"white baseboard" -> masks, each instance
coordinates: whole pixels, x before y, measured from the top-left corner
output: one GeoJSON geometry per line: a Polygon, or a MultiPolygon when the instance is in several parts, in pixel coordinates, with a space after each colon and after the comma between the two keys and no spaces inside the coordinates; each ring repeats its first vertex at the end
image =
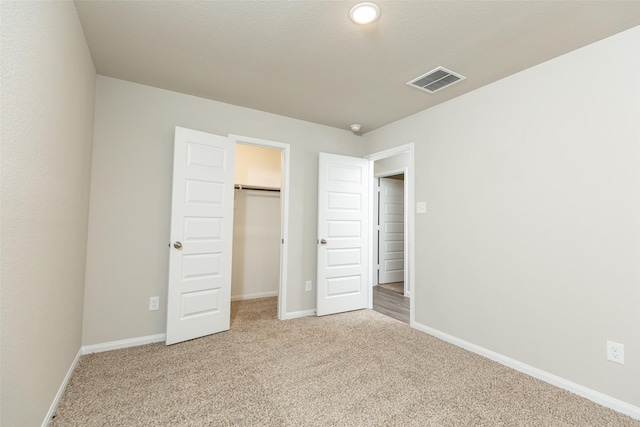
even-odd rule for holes
{"type": "Polygon", "coordinates": [[[305,310],[294,312],[290,312],[286,313],[283,320],[289,320],[303,317],[314,316],[316,315],[316,311],[313,309],[309,310],[305,310]]]}
{"type": "Polygon", "coordinates": [[[263,298],[278,296],[278,291],[276,290],[277,291],[272,291],[259,293],[247,294],[241,295],[231,296],[231,301],[247,300],[263,298]]]}
{"type": "Polygon", "coordinates": [[[528,375],[583,397],[594,402],[636,419],[640,420],[640,408],[620,400],[559,377],[555,375],[500,354],[424,325],[417,322],[413,322],[412,327],[433,336],[509,367],[528,375]]]}
{"type": "Polygon", "coordinates": [[[57,410],[58,406],[63,395],[77,365],[83,350],[79,349],[65,377],[62,382],[46,416],[42,424],[42,427],[47,427],[50,425],[52,418],[57,410]]]}
{"type": "Polygon", "coordinates": [[[161,342],[165,340],[167,334],[163,333],[161,334],[153,335],[121,340],[91,345],[83,346],[81,350],[83,355],[125,348],[138,346],[152,343],[161,342]]]}

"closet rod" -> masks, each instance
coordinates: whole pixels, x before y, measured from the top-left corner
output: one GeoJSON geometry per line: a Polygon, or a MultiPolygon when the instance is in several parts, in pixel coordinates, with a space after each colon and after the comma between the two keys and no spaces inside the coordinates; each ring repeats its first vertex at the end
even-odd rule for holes
{"type": "Polygon", "coordinates": [[[262,187],[256,186],[252,186],[235,184],[234,188],[236,189],[245,190],[266,191],[271,192],[280,192],[280,189],[274,188],[262,187]]]}

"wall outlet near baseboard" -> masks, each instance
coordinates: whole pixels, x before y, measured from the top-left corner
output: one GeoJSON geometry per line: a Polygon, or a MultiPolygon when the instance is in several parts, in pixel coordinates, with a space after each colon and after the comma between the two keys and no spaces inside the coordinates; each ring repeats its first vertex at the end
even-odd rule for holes
{"type": "Polygon", "coordinates": [[[153,296],[155,297],[150,297],[149,302],[149,311],[154,311],[159,310],[159,296],[153,296]]]}
{"type": "Polygon", "coordinates": [[[624,345],[619,343],[612,342],[607,340],[607,360],[624,365],[624,345]]]}
{"type": "Polygon", "coordinates": [[[305,282],[305,290],[307,291],[311,291],[312,289],[312,281],[309,280],[305,282]]]}

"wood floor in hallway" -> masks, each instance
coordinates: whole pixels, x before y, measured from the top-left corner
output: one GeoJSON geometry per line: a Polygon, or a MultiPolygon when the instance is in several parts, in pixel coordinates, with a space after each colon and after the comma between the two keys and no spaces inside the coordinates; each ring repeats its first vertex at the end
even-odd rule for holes
{"type": "Polygon", "coordinates": [[[403,322],[409,324],[410,314],[410,298],[406,297],[400,293],[378,286],[374,286],[373,291],[373,310],[403,322]]]}

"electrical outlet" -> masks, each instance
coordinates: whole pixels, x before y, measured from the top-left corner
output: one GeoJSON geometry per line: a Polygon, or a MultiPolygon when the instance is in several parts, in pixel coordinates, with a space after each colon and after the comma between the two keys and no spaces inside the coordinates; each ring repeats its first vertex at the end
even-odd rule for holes
{"type": "Polygon", "coordinates": [[[610,341],[607,341],[607,359],[610,361],[621,364],[624,364],[624,345],[610,341]]]}
{"type": "Polygon", "coordinates": [[[155,297],[150,297],[149,302],[149,311],[154,311],[159,310],[159,296],[153,296],[155,297]]]}
{"type": "Polygon", "coordinates": [[[311,291],[312,289],[312,281],[308,280],[307,282],[306,280],[305,286],[305,290],[307,291],[311,291]]]}

